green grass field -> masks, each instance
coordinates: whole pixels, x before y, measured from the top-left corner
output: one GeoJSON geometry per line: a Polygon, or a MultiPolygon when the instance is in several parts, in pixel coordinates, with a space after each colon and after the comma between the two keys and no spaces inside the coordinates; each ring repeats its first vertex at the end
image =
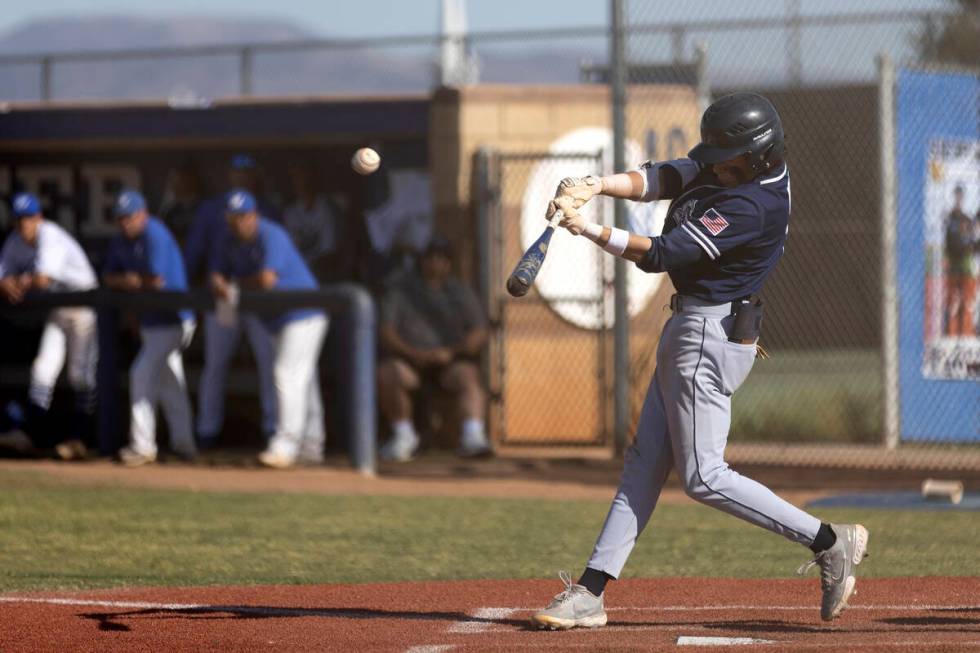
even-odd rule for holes
{"type": "Polygon", "coordinates": [[[868,443],[880,441],[882,431],[880,355],[874,350],[843,350],[839,351],[777,351],[769,360],[757,360],[748,379],[734,395],[732,437],[738,441],[756,441],[818,443],[868,443]]]}
{"type": "MultiPolygon", "coordinates": [[[[577,572],[588,555],[608,505],[604,502],[381,497],[155,491],[100,487],[60,486],[28,474],[0,471],[0,590],[92,588],[116,586],[364,582],[408,580],[546,577],[564,568],[577,572]]],[[[675,576],[790,577],[809,551],[704,506],[661,506],[631,559],[625,576],[675,576]]],[[[821,517],[846,521],[860,519],[872,530],[871,557],[861,572],[868,576],[977,574],[975,514],[884,511],[826,511],[821,517]]]]}

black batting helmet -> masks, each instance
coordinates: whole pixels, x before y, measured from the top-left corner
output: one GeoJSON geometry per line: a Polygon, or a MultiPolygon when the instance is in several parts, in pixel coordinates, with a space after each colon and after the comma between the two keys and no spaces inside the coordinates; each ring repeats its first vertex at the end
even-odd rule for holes
{"type": "Polygon", "coordinates": [[[709,106],[703,114],[700,126],[701,142],[689,152],[689,158],[704,164],[720,163],[747,154],[751,170],[759,172],[768,169],[774,163],[781,160],[784,149],[784,134],[780,118],[775,108],[769,100],[755,93],[740,92],[724,96],[709,106]]]}

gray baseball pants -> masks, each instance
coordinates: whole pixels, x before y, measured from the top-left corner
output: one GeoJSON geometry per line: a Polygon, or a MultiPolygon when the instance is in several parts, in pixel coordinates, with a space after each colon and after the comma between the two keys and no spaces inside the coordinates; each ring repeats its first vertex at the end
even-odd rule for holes
{"type": "Polygon", "coordinates": [[[684,306],[667,321],[658,347],[656,371],[647,392],[633,445],[627,450],[621,482],[587,567],[618,577],[636,541],[649,520],[671,468],[675,468],[683,488],[691,498],[807,546],[813,542],[821,521],[783,500],[766,487],[731,470],[723,459],[731,418],[731,396],[748,376],[755,359],[756,346],[728,341],[732,326],[729,304],[712,305],[686,298],[684,306]]]}

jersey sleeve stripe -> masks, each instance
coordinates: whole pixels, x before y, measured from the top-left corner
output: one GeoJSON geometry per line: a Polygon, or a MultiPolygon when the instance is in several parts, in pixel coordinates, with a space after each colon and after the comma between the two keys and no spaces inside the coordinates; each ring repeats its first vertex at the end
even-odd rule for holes
{"type": "Polygon", "coordinates": [[[764,180],[759,182],[761,186],[762,185],[776,182],[782,179],[787,174],[788,170],[788,166],[784,163],[782,173],[777,176],[773,178],[764,180]]]}
{"type": "Polygon", "coordinates": [[[682,229],[690,235],[695,241],[708,255],[712,260],[716,259],[720,254],[716,247],[703,234],[699,233],[696,229],[691,227],[689,223],[685,223],[681,225],[682,229]]]}

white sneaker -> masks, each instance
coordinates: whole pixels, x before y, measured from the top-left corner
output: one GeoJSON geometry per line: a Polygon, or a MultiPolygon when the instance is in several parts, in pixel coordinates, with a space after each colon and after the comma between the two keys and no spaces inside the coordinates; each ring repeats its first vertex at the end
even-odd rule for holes
{"type": "Polygon", "coordinates": [[[464,433],[460,440],[460,444],[456,450],[456,455],[466,458],[473,458],[489,456],[493,454],[493,449],[484,432],[476,432],[464,433]]]}
{"type": "Polygon", "coordinates": [[[260,463],[268,467],[278,469],[286,469],[292,467],[296,461],[294,457],[288,456],[279,451],[270,448],[263,451],[257,456],[260,463]]]}
{"type": "Polygon", "coordinates": [[[412,460],[420,444],[419,438],[415,435],[403,435],[399,436],[393,436],[380,450],[379,455],[382,460],[394,462],[407,462],[412,460]]]}
{"type": "Polygon", "coordinates": [[[147,454],[141,453],[130,447],[125,447],[118,452],[120,462],[127,467],[136,467],[156,462],[156,454],[147,454]]]}

